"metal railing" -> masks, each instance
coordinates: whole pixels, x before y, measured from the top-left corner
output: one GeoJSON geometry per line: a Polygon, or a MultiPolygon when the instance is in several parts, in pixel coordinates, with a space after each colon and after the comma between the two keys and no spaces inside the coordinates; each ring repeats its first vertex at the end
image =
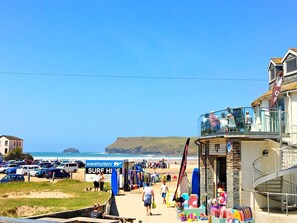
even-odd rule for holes
{"type": "Polygon", "coordinates": [[[214,111],[209,112],[202,115],[198,118],[198,132],[201,136],[218,134],[225,133],[250,133],[255,132],[272,133],[279,134],[280,130],[280,117],[281,113],[279,109],[275,109],[260,107],[240,107],[238,108],[228,108],[224,110],[214,111]]]}
{"type": "MultiPolygon", "coordinates": [[[[293,196],[295,201],[297,198],[297,194],[289,193],[284,193],[266,192],[254,190],[250,190],[244,189],[242,190],[245,191],[252,192],[253,194],[253,201],[254,203],[253,208],[255,212],[256,195],[255,197],[255,193],[266,196],[267,198],[267,211],[269,215],[271,207],[270,202],[271,197],[279,196],[280,198],[280,200],[284,200],[286,206],[285,208],[285,212],[287,216],[289,213],[289,204],[288,199],[293,196]],[[284,199],[282,198],[283,196],[284,198],[284,199]]],[[[297,209],[297,206],[296,207],[297,209]]]]}

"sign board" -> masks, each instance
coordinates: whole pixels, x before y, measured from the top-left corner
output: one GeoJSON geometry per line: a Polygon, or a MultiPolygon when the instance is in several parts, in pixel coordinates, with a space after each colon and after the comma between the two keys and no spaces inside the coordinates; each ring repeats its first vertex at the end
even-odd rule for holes
{"type": "Polygon", "coordinates": [[[226,155],[227,151],[226,153],[226,143],[224,142],[222,143],[210,143],[209,146],[209,155],[226,155]]]}
{"type": "Polygon", "coordinates": [[[234,108],[233,110],[233,114],[235,121],[237,130],[238,129],[244,128],[244,121],[245,123],[244,115],[242,109],[243,108],[234,108]]]}
{"type": "Polygon", "coordinates": [[[99,173],[104,173],[106,179],[110,179],[112,172],[113,168],[114,169],[120,174],[122,174],[123,170],[123,160],[86,160],[85,173],[85,181],[89,182],[93,182],[94,181],[94,177],[96,173],[101,174],[99,173]]]}

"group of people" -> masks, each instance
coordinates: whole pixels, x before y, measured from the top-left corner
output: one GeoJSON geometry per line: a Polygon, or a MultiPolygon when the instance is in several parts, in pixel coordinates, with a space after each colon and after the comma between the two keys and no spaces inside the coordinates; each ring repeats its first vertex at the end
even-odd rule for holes
{"type": "Polygon", "coordinates": [[[104,189],[104,182],[105,178],[103,173],[101,172],[99,175],[97,172],[94,178],[94,190],[97,191],[100,189],[100,191],[103,191],[104,189]]]}
{"type": "MultiPolygon", "coordinates": [[[[231,109],[229,107],[226,109],[227,113],[223,112],[221,113],[221,117],[216,116],[213,111],[204,115],[204,117],[201,123],[201,127],[202,133],[207,134],[207,133],[226,132],[231,132],[236,130],[237,126],[236,124],[234,115],[231,109]]],[[[245,126],[247,131],[250,131],[253,120],[249,112],[250,111],[246,111],[245,117],[244,122],[245,120],[245,126]]]]}

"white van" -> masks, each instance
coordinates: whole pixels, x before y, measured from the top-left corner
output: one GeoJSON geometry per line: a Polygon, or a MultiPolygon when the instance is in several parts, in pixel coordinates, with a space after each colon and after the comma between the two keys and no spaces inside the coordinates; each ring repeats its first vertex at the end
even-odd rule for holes
{"type": "Polygon", "coordinates": [[[28,175],[30,172],[31,171],[37,168],[39,168],[39,166],[37,165],[22,165],[16,170],[16,174],[19,174],[28,175]]]}
{"type": "Polygon", "coordinates": [[[61,169],[69,173],[72,172],[76,172],[78,170],[78,166],[77,163],[72,163],[68,162],[70,163],[63,163],[56,167],[59,169],[61,169]]]}

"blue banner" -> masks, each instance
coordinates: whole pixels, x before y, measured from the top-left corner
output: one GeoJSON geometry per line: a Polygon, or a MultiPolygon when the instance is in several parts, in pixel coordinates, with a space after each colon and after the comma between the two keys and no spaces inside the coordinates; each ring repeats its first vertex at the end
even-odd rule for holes
{"type": "Polygon", "coordinates": [[[86,169],[87,167],[94,168],[122,168],[123,164],[123,161],[121,160],[86,160],[86,169]]]}

